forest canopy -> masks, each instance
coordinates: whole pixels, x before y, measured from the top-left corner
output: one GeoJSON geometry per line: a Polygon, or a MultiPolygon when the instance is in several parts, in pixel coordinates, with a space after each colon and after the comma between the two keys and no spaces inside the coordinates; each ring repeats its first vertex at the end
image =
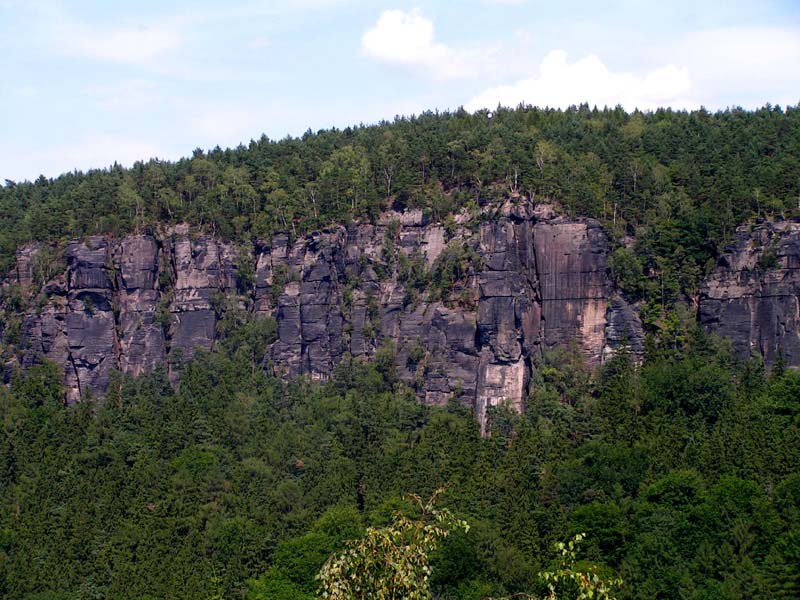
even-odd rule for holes
{"type": "Polygon", "coordinates": [[[737,225],[752,217],[796,214],[800,200],[800,107],[764,107],[753,112],[737,108],[718,112],[661,110],[629,113],[620,108],[600,110],[583,105],[563,110],[522,107],[489,111],[428,112],[375,125],[324,130],[276,141],[264,137],[233,149],[195,150],[192,157],[173,162],[152,159],[127,169],[119,166],[20,183],[8,181],[0,190],[0,270],[8,272],[17,247],[28,240],[55,241],[92,234],[121,234],[184,221],[224,238],[245,241],[267,239],[279,230],[296,236],[334,224],[373,220],[385,208],[421,207],[435,220],[444,221],[458,209],[514,194],[554,202],[568,215],[598,218],[619,245],[628,236],[636,236],[635,248],[622,248],[614,258],[620,287],[634,297],[648,296],[656,272],[667,299],[693,294],[700,278],[737,225]]]}
{"type": "Polygon", "coordinates": [[[176,391],[161,371],[138,379],[120,378],[104,401],[64,408],[60,369],[48,363],[35,367],[0,394],[0,597],[33,600],[211,598],[312,599],[319,585],[315,577],[329,556],[372,527],[386,526],[395,511],[412,509],[404,493],[413,489],[425,497],[440,487],[448,487],[438,503],[471,526],[451,533],[431,557],[431,589],[440,599],[499,597],[519,592],[547,594],[536,574],[554,565],[553,543],[586,532],[577,559],[599,565],[601,575],[623,578],[617,598],[789,599],[800,595],[800,373],[777,368],[768,376],[760,359],[738,361],[718,341],[694,332],[680,348],[655,350],[639,368],[622,352],[595,377],[576,359],[563,352],[545,356],[524,415],[497,408],[491,415],[490,436],[481,438],[473,413],[457,403],[442,407],[420,406],[412,390],[397,380],[390,348],[384,348],[372,363],[344,363],[328,383],[282,382],[255,367],[249,352],[229,346],[199,357],[185,369],[176,391]],[[696,402],[713,389],[707,405],[696,402]]]}
{"type": "MultiPolygon", "coordinates": [[[[316,596],[320,568],[350,541],[387,525],[396,511],[409,510],[407,491],[425,497],[445,486],[442,508],[470,526],[448,534],[430,558],[430,586],[437,598],[473,600],[521,593],[548,594],[538,574],[559,564],[552,544],[586,533],[576,558],[610,579],[622,578],[618,598],[777,599],[800,598],[800,374],[777,361],[769,372],[760,358],[737,359],[726,342],[706,335],[682,306],[738,226],[749,219],[795,217],[800,204],[800,107],[710,112],[596,110],[584,105],[562,110],[530,108],[436,113],[275,141],[264,138],[234,149],[201,151],[175,163],[156,160],[0,187],[0,269],[7,274],[20,243],[49,240],[32,270],[36,282],[47,281],[64,240],[91,234],[123,235],[183,222],[220,237],[248,244],[285,231],[293,237],[333,225],[374,220],[384,208],[419,208],[446,226],[456,212],[515,195],[548,201],[568,215],[597,218],[611,237],[610,272],[623,294],[669,314],[657,331],[662,343],[646,343],[641,364],[622,350],[594,373],[564,348],[537,357],[522,415],[498,406],[490,411],[487,437],[481,435],[474,413],[464,405],[424,406],[396,374],[394,349],[386,344],[367,362],[346,357],[327,382],[281,381],[264,368],[263,340],[274,334],[274,321],[250,335],[243,324],[223,319],[216,352],[198,352],[173,387],[163,368],[136,379],[116,373],[106,397],[64,408],[63,369],[46,361],[12,375],[11,385],[0,387],[0,597],[31,600],[219,598],[306,600],[316,596]]],[[[423,278],[409,261],[399,271],[409,287],[448,289],[464,257],[455,251],[423,278]]],[[[21,298],[5,295],[5,310],[19,312],[21,298]]]]}

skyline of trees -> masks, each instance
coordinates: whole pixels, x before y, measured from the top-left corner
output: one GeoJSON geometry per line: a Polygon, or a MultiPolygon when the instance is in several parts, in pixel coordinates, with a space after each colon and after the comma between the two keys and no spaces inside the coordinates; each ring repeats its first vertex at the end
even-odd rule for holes
{"type": "Polygon", "coordinates": [[[658,110],[650,113],[627,113],[620,108],[600,110],[583,105],[564,110],[522,107],[492,111],[428,113],[369,126],[324,130],[278,141],[264,137],[233,149],[195,150],[193,156],[174,162],[151,160],[126,169],[120,166],[22,183],[7,182],[0,190],[0,271],[9,271],[16,247],[29,240],[59,241],[91,234],[121,234],[184,221],[221,237],[248,243],[284,231],[295,237],[337,223],[374,220],[385,208],[419,207],[440,222],[460,209],[515,194],[553,202],[568,215],[600,219],[616,245],[627,236],[635,236],[634,256],[627,263],[642,279],[628,290],[637,298],[648,298],[648,281],[667,282],[671,298],[689,296],[738,225],[756,216],[797,215],[800,190],[800,107],[766,107],[753,111],[734,109],[719,112],[658,110]]]}

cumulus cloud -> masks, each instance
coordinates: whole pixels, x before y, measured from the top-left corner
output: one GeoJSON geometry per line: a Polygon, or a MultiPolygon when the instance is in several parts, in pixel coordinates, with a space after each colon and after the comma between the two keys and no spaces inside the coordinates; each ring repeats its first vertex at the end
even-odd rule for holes
{"type": "Polygon", "coordinates": [[[569,62],[567,53],[563,50],[553,50],[545,56],[540,65],[538,77],[519,80],[513,84],[489,88],[469,101],[464,107],[470,110],[495,107],[499,104],[512,107],[524,103],[540,106],[565,107],[584,102],[602,107],[620,104],[627,109],[653,109],[663,105],[678,108],[692,108],[698,105],[690,97],[692,85],[687,68],[670,64],[641,75],[625,72],[613,72],[595,55],[591,54],[574,62],[569,62]]]}
{"type": "Polygon", "coordinates": [[[368,56],[388,64],[424,69],[428,74],[444,78],[464,77],[475,73],[475,66],[470,64],[474,51],[457,51],[436,40],[433,22],[425,17],[418,8],[408,12],[400,10],[387,10],[382,13],[374,27],[363,34],[361,42],[362,51],[368,56]]]}
{"type": "Polygon", "coordinates": [[[433,23],[425,17],[416,9],[410,12],[405,12],[401,10],[387,10],[381,14],[375,26],[364,34],[362,38],[362,47],[367,54],[380,60],[405,64],[415,64],[428,61],[435,58],[441,58],[449,52],[446,46],[435,42],[433,23]]]}
{"type": "Polygon", "coordinates": [[[690,64],[697,91],[707,105],[722,107],[732,104],[759,106],[766,102],[795,105],[800,101],[800,71],[797,67],[800,63],[800,27],[729,27],[695,32],[686,36],[674,46],[663,50],[662,55],[669,55],[684,64],[690,64]]]}

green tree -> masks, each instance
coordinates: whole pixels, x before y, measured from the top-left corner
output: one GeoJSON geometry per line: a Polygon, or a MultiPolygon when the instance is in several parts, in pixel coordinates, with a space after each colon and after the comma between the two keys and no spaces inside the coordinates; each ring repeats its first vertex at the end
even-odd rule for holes
{"type": "Polygon", "coordinates": [[[576,567],[577,546],[584,540],[585,534],[580,533],[575,535],[573,539],[566,543],[558,541],[556,548],[560,554],[557,567],[550,571],[545,571],[539,574],[547,585],[548,593],[547,600],[587,600],[591,599],[606,600],[614,600],[613,590],[623,584],[621,579],[602,576],[595,565],[591,565],[584,571],[576,567]]]}
{"type": "Polygon", "coordinates": [[[364,147],[348,145],[333,152],[328,160],[323,163],[320,172],[320,184],[334,210],[349,212],[352,219],[358,218],[365,206],[368,194],[367,184],[371,169],[364,147]]]}
{"type": "Polygon", "coordinates": [[[439,489],[425,502],[417,495],[408,495],[419,513],[413,518],[399,512],[395,513],[391,524],[385,527],[370,527],[362,539],[350,542],[346,550],[329,558],[318,575],[321,597],[332,600],[349,600],[353,598],[385,600],[405,599],[418,600],[430,598],[430,569],[429,558],[439,541],[456,529],[470,529],[466,523],[455,518],[448,509],[436,509],[435,504],[443,490],[439,489]]]}

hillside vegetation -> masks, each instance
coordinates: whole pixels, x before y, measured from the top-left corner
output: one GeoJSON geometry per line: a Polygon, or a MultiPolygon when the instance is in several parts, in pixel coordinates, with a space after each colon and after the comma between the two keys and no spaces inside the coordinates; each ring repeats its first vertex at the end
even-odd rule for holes
{"type": "MultiPolygon", "coordinates": [[[[437,504],[459,524],[429,558],[433,597],[448,600],[549,593],[539,573],[560,568],[553,542],[586,537],[576,552],[576,570],[595,564],[602,579],[623,581],[617,599],[787,599],[800,597],[800,373],[786,369],[780,354],[769,370],[760,357],[736,358],[729,342],[706,335],[684,304],[737,226],[749,219],[795,217],[800,199],[800,106],[783,109],[636,113],[578,107],[563,111],[528,108],[436,114],[273,141],[264,138],[233,150],[200,151],[175,163],[156,161],[0,187],[0,269],[7,274],[19,244],[32,240],[57,242],[94,233],[121,234],[182,222],[243,244],[286,231],[293,237],[334,224],[371,221],[385,208],[420,207],[447,227],[459,210],[515,195],[548,200],[570,215],[598,218],[612,237],[610,264],[616,284],[660,326],[649,328],[641,364],[623,350],[593,373],[570,347],[537,355],[523,415],[492,407],[485,438],[471,410],[453,401],[445,406],[424,406],[396,372],[396,348],[386,342],[369,362],[345,356],[328,382],[282,381],[265,369],[264,347],[275,336],[275,321],[241,314],[221,320],[214,353],[200,352],[181,372],[179,388],[171,385],[164,366],[136,380],[115,372],[107,396],[64,407],[64,369],[44,360],[0,387],[0,597],[17,600],[166,599],[308,600],[317,596],[319,570],[350,541],[388,525],[397,509],[414,513],[406,492],[425,498],[446,487],[437,504]]],[[[446,293],[465,257],[446,255],[439,268],[421,276],[410,262],[399,267],[413,293],[446,293]]],[[[45,281],[61,248],[45,244],[34,278],[45,281]]],[[[21,317],[22,300],[5,294],[5,314],[21,317]]],[[[764,269],[778,259],[764,253],[764,269]]]]}
{"type": "Polygon", "coordinates": [[[119,383],[103,403],[63,408],[60,372],[48,365],[36,367],[0,396],[0,597],[44,600],[99,598],[159,599],[212,597],[215,588],[229,599],[313,599],[317,573],[327,557],[371,525],[384,526],[409,489],[426,496],[443,485],[449,490],[438,502],[471,527],[449,535],[432,558],[432,586],[437,598],[476,599],[519,592],[545,593],[536,574],[553,564],[552,543],[586,531],[579,556],[624,579],[618,598],[789,599],[800,595],[800,374],[778,368],[768,377],[759,361],[737,362],[719,344],[688,331],[685,345],[651,354],[639,369],[621,354],[595,378],[565,353],[550,356],[539,371],[526,415],[494,411],[489,438],[481,438],[474,415],[457,404],[441,408],[425,407],[395,378],[391,348],[384,348],[372,364],[347,363],[324,385],[301,381],[287,385],[266,375],[241,339],[220,352],[200,357],[184,371],[179,391],[173,390],[162,373],[119,383]]]}
{"type": "Polygon", "coordinates": [[[339,222],[368,221],[388,206],[424,208],[434,220],[446,221],[458,209],[496,197],[517,194],[556,201],[567,214],[599,218],[619,243],[627,235],[636,235],[635,250],[621,249],[615,258],[622,288],[636,298],[656,297],[661,305],[671,304],[682,294],[693,295],[709,263],[739,223],[752,217],[796,212],[800,198],[800,107],[767,107],[754,111],[735,109],[722,112],[661,110],[651,113],[627,113],[620,108],[599,110],[584,105],[563,111],[525,107],[493,111],[429,113],[370,126],[328,130],[273,142],[265,137],[234,149],[195,150],[192,157],[175,162],[151,160],[128,169],[117,167],[22,183],[7,182],[0,190],[0,268],[7,272],[18,244],[31,240],[57,240],[97,233],[119,234],[184,220],[221,237],[245,241],[286,230],[295,236],[339,222]]]}

